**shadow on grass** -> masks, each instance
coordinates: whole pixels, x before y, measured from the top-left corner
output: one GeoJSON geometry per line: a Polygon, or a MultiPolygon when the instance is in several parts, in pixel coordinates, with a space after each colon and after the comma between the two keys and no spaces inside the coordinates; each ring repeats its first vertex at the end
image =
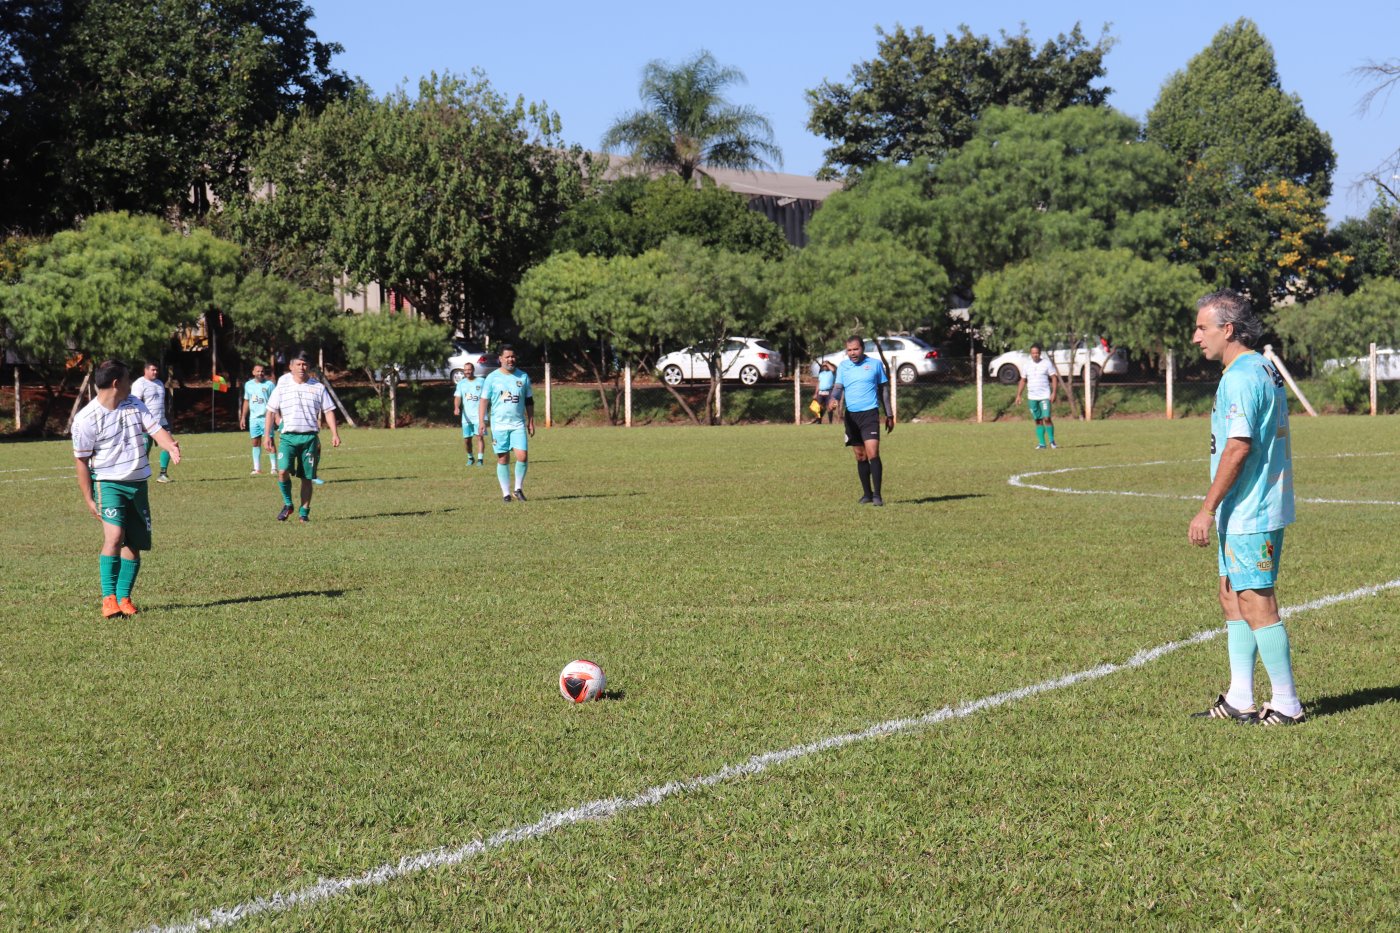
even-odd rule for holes
{"type": "Polygon", "coordinates": [[[349,521],[379,518],[406,517],[419,517],[461,511],[460,506],[434,510],[422,510],[387,512],[347,516],[335,520],[349,521]]]}
{"type": "Polygon", "coordinates": [[[209,608],[228,605],[239,605],[277,600],[313,597],[337,598],[343,596],[348,590],[336,589],[291,591],[280,593],[253,596],[235,597],[198,603],[170,604],[159,608],[167,610],[209,608]]]}
{"type": "Polygon", "coordinates": [[[1307,711],[1309,718],[1313,718],[1334,715],[1375,704],[1396,701],[1400,701],[1400,685],[1391,687],[1371,688],[1319,698],[1308,704],[1307,711]]]}
{"type": "Polygon", "coordinates": [[[338,479],[327,479],[325,484],[331,484],[340,485],[352,483],[406,480],[410,477],[401,476],[392,476],[370,477],[338,479]]]}
{"type": "Polygon", "coordinates": [[[608,688],[599,693],[596,699],[598,700],[619,701],[625,699],[626,695],[626,691],[619,688],[608,688]]]}
{"type": "Polygon", "coordinates": [[[917,499],[905,500],[894,500],[901,503],[917,505],[933,504],[958,500],[980,498],[986,497],[986,494],[951,494],[939,496],[930,496],[917,499]]]}
{"type": "Polygon", "coordinates": [[[624,497],[634,497],[641,494],[637,492],[628,492],[626,493],[605,493],[577,494],[554,496],[533,496],[534,499],[558,501],[570,500],[593,499],[624,497]]]}

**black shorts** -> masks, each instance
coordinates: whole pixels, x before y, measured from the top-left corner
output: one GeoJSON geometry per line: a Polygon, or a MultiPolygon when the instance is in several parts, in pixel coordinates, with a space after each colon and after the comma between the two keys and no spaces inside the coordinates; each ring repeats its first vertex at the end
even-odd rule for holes
{"type": "Polygon", "coordinates": [[[846,411],[844,421],[846,446],[862,446],[866,441],[873,440],[878,441],[880,436],[880,415],[879,408],[856,412],[846,411]]]}

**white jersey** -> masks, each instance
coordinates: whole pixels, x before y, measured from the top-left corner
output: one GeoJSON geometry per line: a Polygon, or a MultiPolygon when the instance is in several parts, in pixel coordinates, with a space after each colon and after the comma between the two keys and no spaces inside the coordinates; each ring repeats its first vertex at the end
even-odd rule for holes
{"type": "Polygon", "coordinates": [[[150,380],[142,376],[134,380],[131,385],[131,395],[139,399],[156,419],[159,425],[168,427],[168,420],[166,414],[166,389],[164,383],[159,379],[150,380]]]}
{"type": "Polygon", "coordinates": [[[321,414],[333,410],[334,405],[324,385],[312,380],[299,384],[289,377],[286,381],[279,380],[267,403],[267,411],[278,413],[281,430],[285,433],[313,434],[318,432],[321,414]]]}
{"type": "Polygon", "coordinates": [[[1031,401],[1051,399],[1051,375],[1055,373],[1054,364],[1043,354],[1039,361],[1027,361],[1025,373],[1027,397],[1031,401]]]}
{"type": "Polygon", "coordinates": [[[134,482],[148,479],[152,473],[146,453],[146,435],[155,433],[161,427],[152,412],[135,396],[128,396],[113,409],[108,409],[95,398],[82,409],[73,422],[72,431],[73,452],[76,458],[91,458],[88,465],[96,479],[118,482],[134,482]]]}

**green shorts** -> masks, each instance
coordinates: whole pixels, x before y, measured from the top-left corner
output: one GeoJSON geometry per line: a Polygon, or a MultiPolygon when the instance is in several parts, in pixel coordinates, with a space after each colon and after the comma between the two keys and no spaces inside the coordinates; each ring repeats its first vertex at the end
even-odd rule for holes
{"type": "Polygon", "coordinates": [[[1218,534],[1218,563],[1219,575],[1229,579],[1233,591],[1270,589],[1275,586],[1279,570],[1284,540],[1284,528],[1271,531],[1249,534],[1218,534]]]}
{"type": "Polygon", "coordinates": [[[105,522],[122,528],[124,532],[124,545],[136,551],[151,550],[152,536],[147,482],[143,480],[135,482],[119,482],[107,480],[97,480],[97,498],[101,518],[105,522]]]}
{"type": "Polygon", "coordinates": [[[1028,400],[1029,408],[1031,417],[1038,420],[1051,418],[1051,402],[1048,398],[1041,400],[1028,400]]]}
{"type": "Polygon", "coordinates": [[[319,435],[312,433],[305,434],[283,432],[278,442],[276,468],[280,471],[287,470],[293,476],[309,480],[315,480],[320,451],[319,435]]]}

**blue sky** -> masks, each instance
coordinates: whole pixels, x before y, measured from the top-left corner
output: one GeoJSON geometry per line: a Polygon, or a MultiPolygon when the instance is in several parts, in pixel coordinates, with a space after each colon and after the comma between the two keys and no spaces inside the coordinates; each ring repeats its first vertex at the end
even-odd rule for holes
{"type": "Polygon", "coordinates": [[[703,47],[745,72],[749,83],[731,91],[732,101],[752,105],[769,118],[784,154],[783,171],[811,175],[821,164],[825,141],[806,131],[807,107],[804,91],[825,80],[846,81],[852,65],[876,55],[876,26],[919,25],[940,36],[965,23],[977,34],[1016,32],[1024,22],[1037,44],[1080,23],[1091,38],[1107,23],[1118,42],[1107,59],[1106,83],[1114,89],[1111,104],[1136,118],[1146,117],[1165,79],[1209,43],[1216,30],[1242,16],[1253,19],[1273,44],[1284,89],[1299,95],[1309,116],[1330,134],[1339,159],[1329,213],[1334,220],[1366,211],[1371,193],[1352,189],[1355,181],[1400,146],[1400,95],[1363,117],[1356,106],[1367,85],[1351,72],[1366,62],[1400,58],[1400,0],[1335,3],[1165,3],[1045,2],[1034,4],[985,0],[976,4],[891,2],[774,4],[720,0],[699,4],[559,2],[544,0],[528,3],[426,0],[306,0],[316,12],[312,25],[322,40],[340,42],[346,49],[335,63],[382,94],[431,72],[484,70],[497,91],[547,103],[561,115],[566,139],[594,148],[608,124],[636,105],[640,69],[654,57],[676,63],[703,47]]]}

